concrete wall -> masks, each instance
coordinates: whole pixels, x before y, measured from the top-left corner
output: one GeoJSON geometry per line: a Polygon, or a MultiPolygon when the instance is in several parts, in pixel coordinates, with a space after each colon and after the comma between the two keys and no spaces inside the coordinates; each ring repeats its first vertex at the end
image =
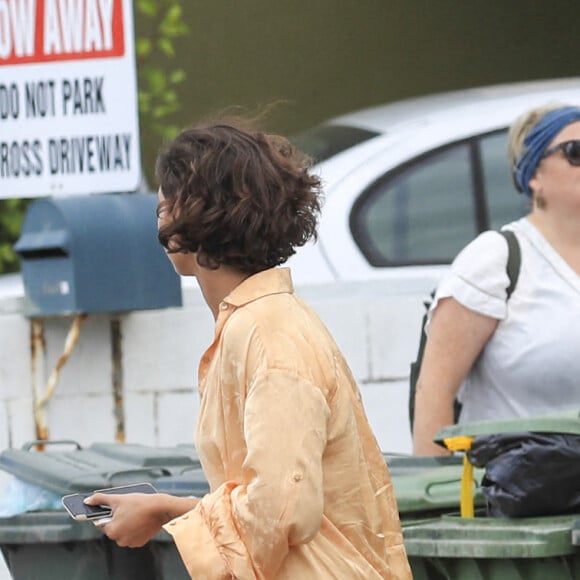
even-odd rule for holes
{"type": "MultiPolygon", "coordinates": [[[[156,446],[171,446],[192,441],[198,406],[196,371],[199,358],[213,337],[213,321],[198,288],[185,289],[183,308],[135,312],[119,315],[121,355],[120,360],[125,442],[156,446]]],[[[360,385],[368,415],[382,448],[394,452],[411,451],[407,415],[408,365],[416,350],[422,312],[420,295],[393,295],[391,286],[387,292],[386,282],[303,287],[297,290],[317,311],[331,331],[345,354],[360,385]]],[[[46,423],[50,440],[72,439],[84,446],[97,441],[114,441],[118,427],[115,416],[114,371],[111,337],[111,315],[90,315],[81,327],[78,343],[61,371],[57,387],[46,407],[46,423]]],[[[0,303],[0,448],[19,447],[36,437],[33,404],[34,382],[41,393],[63,349],[73,317],[56,317],[43,320],[44,348],[33,367],[31,352],[31,322],[21,314],[21,299],[9,298],[0,303]]]]}

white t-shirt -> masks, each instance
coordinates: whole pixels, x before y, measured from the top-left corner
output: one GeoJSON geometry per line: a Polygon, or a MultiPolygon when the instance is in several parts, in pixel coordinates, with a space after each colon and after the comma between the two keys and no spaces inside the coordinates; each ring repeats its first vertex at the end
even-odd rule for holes
{"type": "Polygon", "coordinates": [[[580,277],[561,257],[526,217],[503,227],[515,231],[521,250],[521,266],[515,290],[507,302],[506,289],[510,283],[506,271],[508,248],[505,238],[494,231],[484,232],[460,252],[452,264],[451,272],[440,284],[430,310],[430,316],[441,298],[452,297],[468,308],[499,320],[499,324],[461,387],[458,397],[463,406],[459,422],[539,415],[580,408],[580,277]]]}

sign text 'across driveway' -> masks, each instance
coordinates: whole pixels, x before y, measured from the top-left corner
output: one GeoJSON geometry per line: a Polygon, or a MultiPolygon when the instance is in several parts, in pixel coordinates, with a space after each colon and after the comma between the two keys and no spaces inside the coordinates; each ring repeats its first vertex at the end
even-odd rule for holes
{"type": "Polygon", "coordinates": [[[132,5],[131,0],[0,0],[0,198],[130,191],[136,189],[141,177],[132,5]]]}

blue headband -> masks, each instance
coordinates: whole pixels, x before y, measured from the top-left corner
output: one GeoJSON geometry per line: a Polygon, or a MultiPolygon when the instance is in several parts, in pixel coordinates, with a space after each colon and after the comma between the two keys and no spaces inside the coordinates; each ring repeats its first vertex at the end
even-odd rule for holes
{"type": "Polygon", "coordinates": [[[571,123],[580,120],[580,108],[568,106],[549,111],[540,120],[532,129],[524,141],[525,152],[522,155],[516,162],[514,170],[514,178],[521,191],[530,196],[532,194],[529,183],[548,146],[557,134],[565,127],[571,123]]]}

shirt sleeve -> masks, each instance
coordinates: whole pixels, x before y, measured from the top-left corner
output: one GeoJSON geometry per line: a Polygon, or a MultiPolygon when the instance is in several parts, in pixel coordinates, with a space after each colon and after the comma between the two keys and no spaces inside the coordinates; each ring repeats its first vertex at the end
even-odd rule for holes
{"type": "Polygon", "coordinates": [[[429,311],[427,329],[434,311],[441,299],[448,297],[452,297],[465,307],[479,313],[502,321],[507,316],[507,288],[509,284],[509,278],[507,272],[508,246],[504,237],[495,231],[489,231],[481,234],[461,251],[452,263],[450,272],[439,285],[429,311]]]}
{"type": "Polygon", "coordinates": [[[250,386],[244,409],[244,432],[248,452],[243,465],[244,481],[226,483],[204,497],[195,509],[167,525],[165,529],[174,536],[177,546],[192,577],[224,578],[262,579],[274,577],[292,545],[308,542],[315,536],[321,525],[324,503],[323,493],[322,456],[326,445],[329,408],[321,390],[287,371],[270,370],[258,376],[250,386]]]}

